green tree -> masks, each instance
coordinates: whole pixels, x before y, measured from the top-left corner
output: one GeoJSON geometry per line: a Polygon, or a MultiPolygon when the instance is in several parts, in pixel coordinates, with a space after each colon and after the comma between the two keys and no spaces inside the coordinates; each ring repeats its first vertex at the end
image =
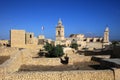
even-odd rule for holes
{"type": "Polygon", "coordinates": [[[56,47],[48,43],[46,43],[46,45],[44,47],[47,52],[48,50],[48,54],[46,54],[46,57],[59,57],[63,55],[64,55],[62,46],[61,45],[57,45],[56,47]]]}
{"type": "Polygon", "coordinates": [[[112,41],[112,45],[116,46],[114,45],[119,44],[119,42],[117,41],[112,41]]]}
{"type": "Polygon", "coordinates": [[[62,46],[61,45],[57,45],[54,49],[54,55],[57,57],[64,55],[62,46]]]}
{"type": "Polygon", "coordinates": [[[72,43],[70,47],[75,49],[76,51],[78,48],[78,44],[76,43],[72,43]]]}
{"type": "Polygon", "coordinates": [[[45,50],[49,52],[50,51],[55,47],[53,46],[47,42],[45,46],[44,45],[45,50]]]}
{"type": "Polygon", "coordinates": [[[119,41],[112,41],[112,45],[113,49],[113,51],[118,43],[119,45],[119,41]]]}

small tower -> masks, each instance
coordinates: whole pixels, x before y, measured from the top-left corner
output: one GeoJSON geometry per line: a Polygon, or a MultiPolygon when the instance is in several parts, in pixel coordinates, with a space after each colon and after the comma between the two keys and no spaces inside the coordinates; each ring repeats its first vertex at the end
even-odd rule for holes
{"type": "Polygon", "coordinates": [[[33,44],[34,42],[33,43],[34,35],[33,33],[26,33],[25,36],[25,43],[28,44],[33,44]]]}
{"type": "Polygon", "coordinates": [[[61,19],[59,19],[58,24],[56,28],[56,40],[59,41],[64,40],[64,25],[63,27],[61,19]]]}
{"type": "Polygon", "coordinates": [[[109,28],[107,26],[104,33],[104,37],[103,41],[104,43],[108,43],[109,41],[109,28]]]}

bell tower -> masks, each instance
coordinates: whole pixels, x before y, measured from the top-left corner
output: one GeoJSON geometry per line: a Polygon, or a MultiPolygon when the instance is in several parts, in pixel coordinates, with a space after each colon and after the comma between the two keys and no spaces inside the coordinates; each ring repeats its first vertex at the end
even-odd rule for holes
{"type": "Polygon", "coordinates": [[[108,43],[109,41],[109,28],[107,26],[104,33],[104,37],[103,41],[104,43],[108,43]]]}
{"type": "Polygon", "coordinates": [[[59,19],[58,24],[56,27],[56,40],[59,41],[64,40],[64,25],[63,27],[61,19],[59,19]]]}

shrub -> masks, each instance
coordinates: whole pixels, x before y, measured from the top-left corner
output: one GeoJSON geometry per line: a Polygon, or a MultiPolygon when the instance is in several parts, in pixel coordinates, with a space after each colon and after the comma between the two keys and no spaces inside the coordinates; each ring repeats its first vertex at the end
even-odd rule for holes
{"type": "Polygon", "coordinates": [[[64,55],[62,46],[58,45],[54,48],[54,54],[56,57],[60,57],[60,56],[64,55]]]}
{"type": "Polygon", "coordinates": [[[45,50],[49,52],[49,51],[53,51],[51,50],[55,47],[53,46],[47,42],[45,46],[44,45],[45,50]]]}
{"type": "Polygon", "coordinates": [[[70,47],[75,49],[76,51],[78,48],[78,44],[76,43],[72,43],[70,47]]]}
{"type": "Polygon", "coordinates": [[[46,45],[44,47],[47,52],[48,50],[48,54],[44,55],[47,57],[59,57],[63,55],[64,55],[62,46],[61,45],[57,45],[56,47],[48,43],[46,43],[46,45]]]}

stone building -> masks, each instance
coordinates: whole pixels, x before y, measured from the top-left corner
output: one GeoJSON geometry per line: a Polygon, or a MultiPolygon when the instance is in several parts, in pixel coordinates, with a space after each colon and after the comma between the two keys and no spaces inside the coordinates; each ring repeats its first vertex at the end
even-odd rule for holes
{"type": "Polygon", "coordinates": [[[50,39],[46,39],[44,35],[39,35],[38,37],[34,37],[34,33],[30,33],[26,32],[23,30],[11,30],[10,33],[10,39],[11,47],[29,48],[33,48],[37,47],[44,46],[46,42],[51,43],[51,44],[56,46],[57,45],[62,45],[67,47],[71,47],[69,46],[73,43],[77,43],[79,47],[78,48],[79,50],[87,48],[87,49],[91,50],[96,49],[100,49],[105,48],[105,46],[110,44],[109,39],[109,28],[107,27],[104,32],[104,36],[102,37],[85,37],[85,35],[83,34],[73,34],[69,36],[71,37],[65,38],[65,34],[64,27],[60,18],[56,27],[56,40],[54,41],[50,39]]]}
{"type": "Polygon", "coordinates": [[[25,31],[23,30],[11,30],[10,33],[10,41],[11,47],[20,47],[21,48],[25,46],[25,38],[26,40],[25,35],[25,31]]]}
{"type": "Polygon", "coordinates": [[[34,44],[34,34],[32,33],[25,33],[25,43],[28,44],[34,44]]]}
{"type": "Polygon", "coordinates": [[[0,47],[3,46],[9,46],[10,42],[9,44],[9,40],[0,40],[0,47]]]}
{"type": "Polygon", "coordinates": [[[32,48],[33,49],[37,48],[41,48],[44,46],[41,44],[39,44],[40,40],[39,36],[38,38],[34,37],[34,33],[29,33],[24,30],[11,30],[10,33],[10,43],[11,47],[25,48],[32,48]]]}
{"type": "Polygon", "coordinates": [[[85,35],[83,34],[73,34],[69,36],[71,37],[65,38],[64,36],[65,32],[64,34],[64,26],[62,25],[62,21],[60,20],[59,19],[58,24],[56,28],[56,38],[55,45],[61,45],[69,47],[72,43],[77,43],[79,47],[77,48],[80,50],[86,48],[90,50],[96,49],[100,49],[105,48],[105,46],[110,44],[109,39],[109,28],[108,27],[106,28],[104,33],[104,37],[85,37],[85,35]]]}
{"type": "Polygon", "coordinates": [[[58,24],[56,28],[56,41],[59,41],[64,40],[64,25],[63,27],[61,19],[59,19],[58,24]]]}
{"type": "Polygon", "coordinates": [[[39,35],[38,38],[38,45],[42,44],[43,46],[45,43],[45,36],[43,35],[39,35]]]}

